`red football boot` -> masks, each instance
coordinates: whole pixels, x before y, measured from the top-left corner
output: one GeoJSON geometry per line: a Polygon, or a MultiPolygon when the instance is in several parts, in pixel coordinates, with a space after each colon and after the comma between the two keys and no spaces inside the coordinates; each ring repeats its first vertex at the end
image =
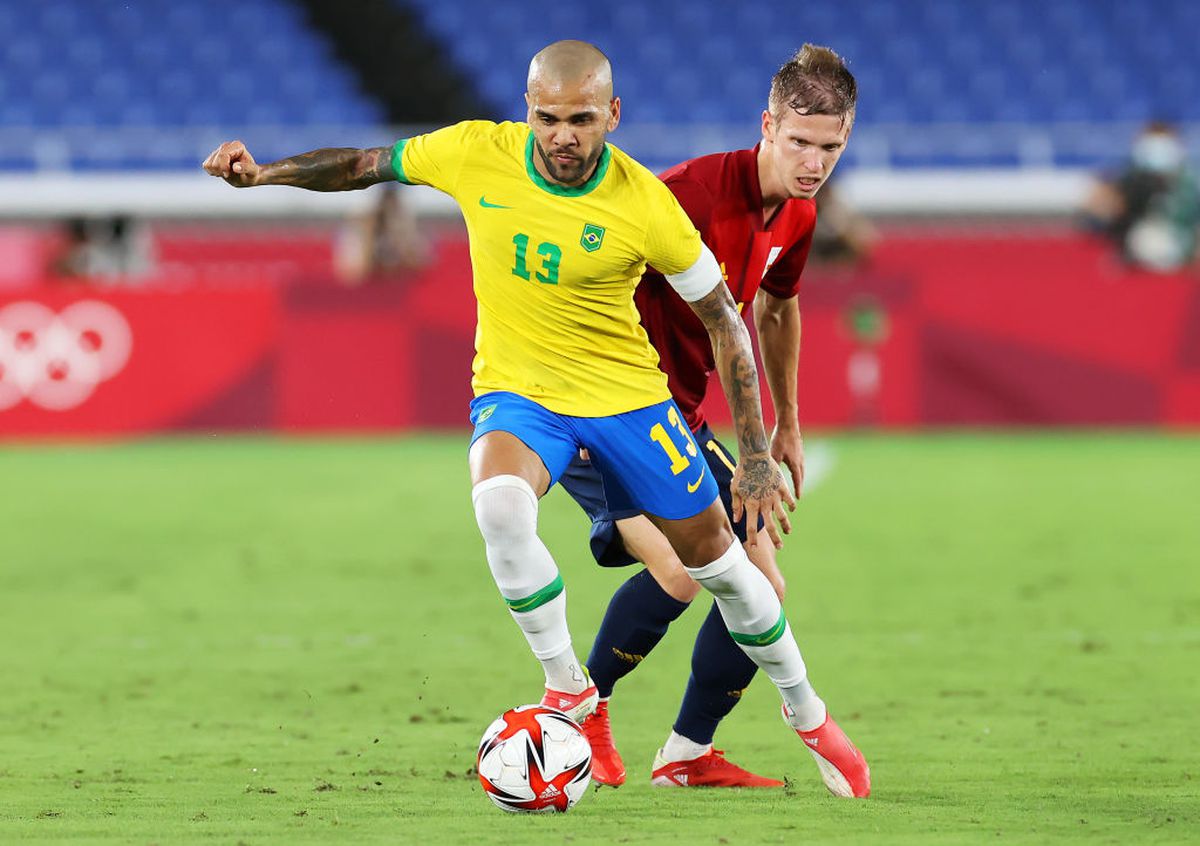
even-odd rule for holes
{"type": "Polygon", "coordinates": [[[572,694],[554,690],[547,687],[540,705],[558,710],[565,714],[577,723],[582,724],[587,717],[595,711],[599,700],[597,687],[589,682],[591,677],[587,677],[589,685],[583,692],[572,694]]]}
{"type": "Polygon", "coordinates": [[[661,748],[656,755],[652,775],[652,786],[665,787],[783,787],[785,782],[756,775],[727,760],[721,750],[714,749],[696,759],[674,762],[665,761],[661,748]]]}
{"type": "Polygon", "coordinates": [[[614,744],[608,710],[608,700],[601,700],[595,711],[580,724],[592,748],[592,779],[601,784],[617,787],[625,782],[626,773],[625,766],[614,744]]]}
{"type": "MultiPolygon", "coordinates": [[[[830,792],[837,796],[847,798],[866,798],[870,793],[870,774],[868,765],[863,755],[853,744],[828,713],[825,720],[820,727],[810,731],[802,731],[793,727],[814,757],[824,782],[830,792]]],[[[783,706],[783,719],[791,725],[787,704],[783,706]]]]}

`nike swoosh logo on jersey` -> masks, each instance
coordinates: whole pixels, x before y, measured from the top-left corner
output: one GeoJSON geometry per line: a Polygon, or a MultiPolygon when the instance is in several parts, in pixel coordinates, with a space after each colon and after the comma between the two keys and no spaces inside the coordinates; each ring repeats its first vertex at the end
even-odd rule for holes
{"type": "Polygon", "coordinates": [[[707,468],[703,466],[701,474],[694,483],[687,484],[687,489],[689,493],[695,492],[699,487],[705,475],[707,468]]]}
{"type": "Polygon", "coordinates": [[[495,204],[487,201],[485,195],[481,195],[479,201],[479,205],[484,208],[505,209],[510,209],[513,208],[505,205],[495,204]]]}

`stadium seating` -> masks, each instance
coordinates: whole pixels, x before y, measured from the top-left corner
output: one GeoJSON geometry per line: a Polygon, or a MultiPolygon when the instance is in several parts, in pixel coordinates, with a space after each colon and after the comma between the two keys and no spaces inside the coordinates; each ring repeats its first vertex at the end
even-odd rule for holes
{"type": "Polygon", "coordinates": [[[920,123],[1141,120],[1155,115],[1200,120],[1200,94],[1190,35],[1200,31],[1200,5],[1188,0],[1152,0],[1136,4],[1107,0],[1011,0],[1001,3],[967,3],[956,0],[881,0],[797,5],[766,0],[698,3],[694,0],[609,0],[603,4],[571,2],[536,7],[520,0],[394,0],[414,4],[463,65],[476,72],[485,93],[501,109],[514,114],[514,91],[520,91],[526,57],[552,37],[580,37],[598,42],[614,59],[622,92],[637,108],[635,119],[691,123],[744,121],[764,95],[764,84],[776,66],[805,40],[830,45],[847,57],[862,83],[863,97],[859,120],[865,123],[920,123]]]}
{"type": "MultiPolygon", "coordinates": [[[[497,115],[519,117],[526,60],[554,37],[583,37],[597,42],[613,57],[626,110],[622,142],[633,148],[639,127],[676,126],[685,142],[708,125],[751,135],[774,68],[805,40],[831,45],[848,58],[860,82],[859,142],[846,163],[1001,165],[1028,163],[1096,165],[1120,155],[1129,128],[1153,116],[1200,124],[1200,66],[1194,60],[1194,35],[1200,31],[1200,4],[1190,0],[1007,0],[987,3],[956,0],[878,0],[801,4],[764,0],[617,0],[536,4],[524,0],[390,0],[417,13],[459,67],[474,79],[497,115]],[[1120,124],[1119,141],[1071,127],[1120,124]],[[883,132],[902,124],[908,132],[883,132]],[[880,143],[863,136],[873,129],[880,143]]],[[[0,0],[0,32],[8,36],[0,56],[0,169],[193,166],[202,131],[233,127],[380,127],[385,115],[292,0],[241,0],[234,21],[205,0],[132,0],[120,3],[91,0],[0,0]],[[129,130],[156,129],[155,144],[129,145],[129,130]]],[[[670,160],[692,150],[667,138],[660,155],[670,160]]]]}
{"type": "MultiPolygon", "coordinates": [[[[50,137],[46,130],[242,127],[250,126],[371,125],[383,122],[383,109],[359,91],[356,79],[332,57],[324,39],[309,28],[300,9],[286,0],[239,0],[234,10],[201,0],[135,0],[119,4],[92,0],[0,0],[0,32],[5,34],[4,50],[0,50],[0,131],[13,139],[0,146],[0,167],[33,166],[36,156],[24,152],[21,137],[50,137]]],[[[136,156],[91,149],[86,144],[72,143],[69,164],[78,169],[116,164],[177,166],[180,153],[145,144],[136,156]]],[[[193,150],[185,158],[194,167],[193,150]]]]}
{"type": "Polygon", "coordinates": [[[1104,150],[1098,139],[1066,133],[1046,156],[1036,149],[1041,139],[1020,139],[1011,129],[1020,124],[1137,123],[1153,117],[1200,122],[1200,66],[1194,61],[1194,34],[1200,31],[1200,5],[1190,0],[1150,0],[1136,4],[1112,0],[1012,0],[985,3],[956,0],[870,0],[798,4],[761,0],[729,2],[610,0],[604,3],[565,2],[534,6],[520,0],[392,0],[420,7],[431,30],[441,37],[458,62],[476,75],[484,95],[503,114],[519,118],[526,57],[553,38],[576,37],[595,41],[613,58],[627,123],[755,125],[772,71],[805,40],[832,46],[847,58],[860,83],[859,128],[939,124],[939,137],[896,135],[900,148],[886,151],[892,164],[1011,164],[1043,158],[1045,164],[1096,164],[1120,154],[1124,137],[1104,150]],[[1010,130],[1004,142],[953,128],[1005,124],[1010,130]]]}

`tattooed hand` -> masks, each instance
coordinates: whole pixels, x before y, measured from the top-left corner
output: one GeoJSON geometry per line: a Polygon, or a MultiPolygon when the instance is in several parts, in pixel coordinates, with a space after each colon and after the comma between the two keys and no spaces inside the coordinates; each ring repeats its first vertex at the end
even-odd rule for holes
{"type": "Polygon", "coordinates": [[[785,535],[791,532],[790,520],[784,506],[785,502],[790,510],[794,510],[796,503],[776,462],[767,453],[741,456],[735,470],[731,484],[733,510],[735,521],[745,515],[747,531],[747,543],[752,546],[756,545],[758,533],[756,529],[761,514],[769,536],[777,549],[783,546],[780,528],[785,535]]]}
{"type": "Polygon", "coordinates": [[[260,185],[285,185],[323,192],[355,190],[365,188],[377,183],[395,179],[396,175],[391,162],[391,148],[385,147],[363,149],[351,148],[327,148],[300,154],[265,165],[258,165],[241,140],[222,143],[205,161],[202,166],[208,174],[222,178],[233,187],[250,187],[260,185]]]}

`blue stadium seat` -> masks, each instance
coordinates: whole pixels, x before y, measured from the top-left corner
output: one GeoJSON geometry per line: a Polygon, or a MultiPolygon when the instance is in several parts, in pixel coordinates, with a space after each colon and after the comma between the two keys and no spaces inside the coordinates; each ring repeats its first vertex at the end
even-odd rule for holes
{"type": "Polygon", "coordinates": [[[381,109],[362,93],[337,62],[322,37],[308,27],[298,6],[285,0],[239,0],[235,27],[206,0],[133,0],[121,3],[100,3],[93,0],[0,0],[0,33],[21,33],[21,37],[8,39],[0,53],[0,76],[7,80],[22,80],[22,85],[3,85],[0,130],[6,127],[205,125],[243,126],[256,117],[287,126],[310,122],[313,100],[325,93],[346,101],[321,113],[322,118],[376,124],[382,120],[381,109]],[[231,68],[241,75],[236,85],[220,76],[231,68]],[[250,86],[259,97],[245,97],[250,86]],[[260,107],[250,101],[266,98],[260,107]]]}
{"type": "MultiPolygon", "coordinates": [[[[614,58],[618,93],[626,100],[625,126],[658,123],[754,126],[774,69],[805,41],[830,45],[847,58],[860,83],[859,126],[1051,123],[1066,131],[1074,122],[1131,124],[1156,116],[1200,123],[1200,69],[1195,60],[1194,34],[1200,31],[1200,4],[1190,0],[1141,0],[1137,3],[1093,0],[1008,0],[993,2],[886,0],[804,4],[801,8],[774,0],[657,0],[609,0],[605,4],[572,0],[533,7],[525,0],[390,0],[413,10],[500,115],[523,119],[522,91],[528,58],[553,38],[582,37],[598,42],[614,58]]],[[[0,33],[11,34],[0,53],[0,128],[86,126],[237,127],[265,121],[287,126],[322,123],[370,126],[385,117],[291,0],[239,0],[235,27],[206,0],[37,0],[0,0],[0,33]]],[[[947,164],[996,163],[1005,157],[981,146],[947,145],[935,160],[917,146],[896,152],[898,161],[947,164]]],[[[1062,155],[1063,162],[1104,155],[1091,148],[1062,155]]],[[[80,162],[110,162],[120,153],[97,151],[80,162]]]]}
{"type": "MultiPolygon", "coordinates": [[[[1101,122],[1142,120],[1170,101],[1175,118],[1200,120],[1200,89],[1196,84],[1190,32],[1200,31],[1200,5],[1186,0],[1148,0],[1142,3],[1097,3],[1092,0],[1012,0],[1002,3],[964,3],[957,0],[866,0],[852,4],[812,4],[801,11],[767,0],[744,0],[737,4],[668,0],[651,6],[626,0],[613,0],[585,36],[602,44],[637,40],[617,54],[619,79],[638,78],[642,113],[697,123],[718,119],[731,122],[758,106],[765,83],[756,87],[749,80],[764,79],[804,40],[828,43],[847,57],[863,84],[859,124],[926,120],[992,122],[1056,120],[1101,122]],[[707,94],[702,105],[678,102],[699,90],[707,94]],[[679,67],[687,68],[695,84],[673,77],[679,67]],[[655,82],[663,88],[660,97],[650,95],[655,82]]],[[[434,35],[455,40],[470,39],[471,49],[456,53],[466,71],[478,73],[512,62],[522,63],[532,50],[558,33],[547,27],[539,39],[521,41],[519,53],[479,25],[507,18],[524,5],[514,0],[464,0],[449,13],[438,0],[396,0],[423,11],[434,35]]],[[[514,96],[498,83],[485,90],[504,109],[514,96]]],[[[554,9],[592,10],[591,4],[555,4],[554,9]]]]}

